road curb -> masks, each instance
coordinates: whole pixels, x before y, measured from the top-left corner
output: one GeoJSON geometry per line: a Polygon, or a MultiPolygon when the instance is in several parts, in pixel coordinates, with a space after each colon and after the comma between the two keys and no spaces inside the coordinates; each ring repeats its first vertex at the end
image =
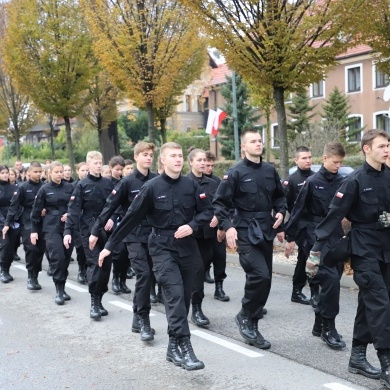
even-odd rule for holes
{"type": "MultiPolygon", "coordinates": [[[[273,273],[275,273],[287,276],[293,276],[295,265],[286,263],[277,262],[273,262],[273,273]]],[[[358,289],[358,287],[355,283],[352,276],[347,275],[343,275],[340,282],[341,287],[349,288],[358,289]]],[[[239,266],[239,257],[235,254],[227,253],[227,263],[231,263],[239,266]]]]}

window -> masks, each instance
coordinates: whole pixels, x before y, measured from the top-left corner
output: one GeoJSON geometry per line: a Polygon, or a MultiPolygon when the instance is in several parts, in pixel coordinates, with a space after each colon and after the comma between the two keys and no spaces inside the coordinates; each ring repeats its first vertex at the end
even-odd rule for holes
{"type": "Polygon", "coordinates": [[[190,112],[192,111],[191,106],[191,96],[189,95],[185,95],[185,102],[186,112],[190,112]]]}
{"type": "Polygon", "coordinates": [[[375,118],[375,128],[386,131],[389,135],[390,133],[390,119],[389,112],[381,112],[383,113],[378,113],[374,114],[375,118]]]}
{"type": "Polygon", "coordinates": [[[388,76],[375,67],[375,88],[383,88],[389,85],[389,81],[388,76]]]}
{"type": "Polygon", "coordinates": [[[347,129],[347,134],[346,134],[348,143],[349,142],[360,142],[361,140],[361,136],[363,124],[363,119],[361,115],[349,115],[349,125],[347,129]]]}
{"type": "Polygon", "coordinates": [[[313,83],[311,86],[310,93],[311,91],[311,96],[312,98],[323,97],[324,95],[324,80],[322,80],[317,83],[313,83]]]}
{"type": "Polygon", "coordinates": [[[358,92],[362,91],[362,66],[360,65],[353,65],[355,66],[346,67],[346,91],[349,93],[354,92],[358,92]]]}
{"type": "Polygon", "coordinates": [[[271,128],[272,147],[273,148],[279,148],[280,146],[280,135],[278,127],[278,124],[273,124],[272,123],[271,128]]]}

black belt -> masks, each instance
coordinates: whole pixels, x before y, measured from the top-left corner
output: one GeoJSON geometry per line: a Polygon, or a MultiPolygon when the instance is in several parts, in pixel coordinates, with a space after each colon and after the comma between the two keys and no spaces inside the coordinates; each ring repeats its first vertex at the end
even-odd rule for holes
{"type": "Polygon", "coordinates": [[[173,237],[177,229],[162,229],[152,228],[152,233],[155,235],[160,236],[164,236],[173,237]]]}
{"type": "Polygon", "coordinates": [[[261,212],[247,211],[235,209],[235,214],[241,217],[246,218],[255,218],[253,219],[261,218],[265,218],[271,216],[271,213],[269,212],[261,212]]]}
{"type": "Polygon", "coordinates": [[[61,216],[65,214],[68,211],[66,210],[46,210],[46,215],[61,215],[61,216]]]}
{"type": "Polygon", "coordinates": [[[356,222],[352,222],[351,224],[351,228],[371,229],[376,230],[383,230],[387,229],[379,222],[365,223],[356,222]]]}

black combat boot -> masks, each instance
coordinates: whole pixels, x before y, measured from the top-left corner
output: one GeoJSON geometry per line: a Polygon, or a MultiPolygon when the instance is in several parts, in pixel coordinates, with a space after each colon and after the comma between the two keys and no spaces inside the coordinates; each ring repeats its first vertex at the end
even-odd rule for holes
{"type": "Polygon", "coordinates": [[[150,295],[150,302],[151,304],[155,304],[158,303],[158,299],[156,294],[155,287],[154,283],[151,284],[150,295]]]}
{"type": "Polygon", "coordinates": [[[30,290],[35,290],[35,286],[33,282],[33,273],[32,271],[28,271],[28,272],[27,289],[30,290]]]}
{"type": "Polygon", "coordinates": [[[323,327],[321,335],[321,339],[325,342],[326,342],[329,347],[337,350],[345,348],[346,346],[345,342],[342,339],[338,333],[335,327],[335,319],[333,319],[323,318],[323,327]]]}
{"type": "MultiPolygon", "coordinates": [[[[131,329],[133,333],[140,333],[141,331],[141,326],[140,324],[138,315],[135,312],[133,315],[132,327],[131,329]]],[[[154,336],[155,332],[155,331],[152,327],[152,329],[151,329],[154,336]]]]}
{"type": "Polygon", "coordinates": [[[189,371],[192,370],[196,370],[203,369],[205,366],[203,362],[198,360],[194,352],[190,341],[190,337],[189,336],[185,336],[178,339],[178,343],[181,351],[182,357],[181,367],[189,371]]]}
{"type": "Polygon", "coordinates": [[[378,357],[380,361],[381,366],[380,383],[390,389],[390,350],[385,350],[381,351],[377,351],[378,357]]]}
{"type": "Polygon", "coordinates": [[[178,366],[181,366],[183,358],[181,353],[178,347],[178,342],[176,337],[174,336],[169,336],[169,340],[166,357],[166,360],[173,363],[178,366]]]}
{"type": "Polygon", "coordinates": [[[269,341],[265,340],[263,336],[261,334],[258,329],[258,319],[252,318],[252,325],[253,329],[257,336],[257,339],[253,341],[249,342],[250,341],[245,340],[245,342],[256,347],[256,348],[263,349],[268,349],[271,347],[271,343],[269,341]]]}
{"type": "Polygon", "coordinates": [[[132,279],[135,275],[135,273],[133,269],[129,266],[127,270],[127,276],[126,274],[127,279],[132,279]]]}
{"type": "Polygon", "coordinates": [[[204,281],[207,283],[212,284],[214,284],[214,279],[211,277],[210,272],[210,268],[209,270],[205,271],[204,281]]]}
{"type": "Polygon", "coordinates": [[[98,305],[100,312],[101,316],[106,316],[108,315],[108,311],[103,307],[102,302],[102,298],[104,294],[102,293],[96,295],[98,295],[98,305]]]}
{"type": "Polygon", "coordinates": [[[8,283],[14,280],[12,276],[9,274],[9,270],[10,266],[8,265],[3,265],[1,266],[0,267],[0,281],[3,283],[8,283]]]}
{"type": "Polygon", "coordinates": [[[312,333],[313,336],[320,337],[321,335],[323,326],[322,321],[322,316],[319,314],[315,314],[315,322],[313,326],[312,333]]]}
{"type": "Polygon", "coordinates": [[[205,316],[202,310],[201,305],[202,304],[192,304],[192,312],[191,319],[192,323],[200,327],[203,327],[209,325],[210,323],[209,319],[205,316]]]}
{"type": "Polygon", "coordinates": [[[63,290],[63,296],[65,301],[70,301],[71,299],[71,298],[67,293],[65,290],[65,286],[66,282],[62,282],[63,290]]]}
{"type": "Polygon", "coordinates": [[[120,288],[120,292],[124,293],[125,294],[129,294],[131,293],[131,289],[126,285],[126,278],[127,280],[126,274],[121,274],[120,276],[120,280],[119,284],[120,288]]]}
{"type": "Polygon", "coordinates": [[[367,345],[361,345],[352,347],[351,354],[349,362],[348,371],[355,374],[360,374],[369,378],[375,379],[379,379],[381,375],[381,370],[372,366],[366,359],[366,353],[367,345]]]}
{"type": "Polygon", "coordinates": [[[99,301],[100,295],[98,294],[91,294],[91,303],[90,314],[90,318],[97,320],[100,320],[102,315],[101,314],[99,307],[99,301]]]}
{"type": "Polygon", "coordinates": [[[63,294],[64,288],[62,283],[60,282],[55,284],[56,290],[55,303],[58,305],[63,305],[65,301],[63,294]]]}
{"type": "Polygon", "coordinates": [[[319,290],[319,286],[317,285],[313,287],[310,287],[311,294],[310,303],[314,310],[315,309],[316,309],[319,303],[320,295],[319,290]]]}
{"type": "Polygon", "coordinates": [[[119,276],[119,273],[113,273],[112,282],[112,291],[116,293],[120,293],[121,291],[119,276]]]}
{"type": "Polygon", "coordinates": [[[15,252],[14,255],[13,260],[16,261],[20,261],[21,259],[19,255],[15,252]]]}
{"type": "Polygon", "coordinates": [[[236,315],[235,320],[239,328],[239,331],[241,335],[244,339],[245,340],[249,342],[253,342],[257,340],[257,335],[255,331],[253,329],[252,317],[251,313],[247,310],[243,308],[242,308],[240,312],[236,315]]]}
{"type": "Polygon", "coordinates": [[[216,281],[215,284],[215,288],[214,299],[220,300],[221,301],[226,302],[230,300],[229,296],[226,295],[223,289],[223,281],[216,281]]]}
{"type": "Polygon", "coordinates": [[[41,286],[38,281],[38,277],[39,273],[38,271],[33,271],[32,274],[33,275],[32,278],[32,282],[34,286],[34,290],[41,290],[41,286]]]}
{"type": "Polygon", "coordinates": [[[85,285],[86,283],[86,271],[85,266],[79,266],[79,270],[77,278],[78,283],[85,285]]]}
{"type": "Polygon", "coordinates": [[[310,299],[305,296],[299,288],[293,288],[291,299],[291,303],[292,302],[298,303],[306,305],[310,305],[310,299]]]}
{"type": "Polygon", "coordinates": [[[50,277],[52,277],[54,273],[53,269],[51,264],[49,262],[49,266],[47,270],[47,275],[50,277]]]}
{"type": "Polygon", "coordinates": [[[163,304],[164,303],[162,291],[162,288],[160,284],[158,284],[157,294],[157,298],[158,302],[163,304]]]}
{"type": "Polygon", "coordinates": [[[145,314],[141,315],[138,315],[138,316],[140,327],[141,341],[150,341],[154,340],[154,337],[153,332],[151,328],[149,315],[145,314]]]}

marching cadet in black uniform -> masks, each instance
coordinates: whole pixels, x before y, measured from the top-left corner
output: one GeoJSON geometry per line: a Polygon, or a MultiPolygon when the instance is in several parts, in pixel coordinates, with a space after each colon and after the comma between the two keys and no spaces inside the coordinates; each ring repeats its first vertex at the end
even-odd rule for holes
{"type": "MultiPolygon", "coordinates": [[[[3,283],[8,283],[14,280],[13,277],[9,274],[10,267],[14,259],[14,250],[18,236],[19,238],[19,223],[15,222],[11,228],[5,238],[0,240],[0,281],[3,283]]],[[[4,165],[0,165],[0,227],[3,228],[12,197],[17,190],[17,185],[9,183],[9,168],[4,165]]]]}
{"type": "MultiPolygon", "coordinates": [[[[341,143],[331,142],[325,145],[323,155],[323,164],[319,171],[307,179],[297,198],[289,221],[285,230],[286,238],[286,254],[287,258],[293,252],[296,240],[300,232],[298,228],[303,223],[306,227],[305,235],[306,241],[306,250],[310,251],[315,242],[314,230],[327,214],[329,205],[344,177],[337,173],[345,156],[345,151],[341,143]]],[[[334,349],[344,349],[346,345],[337,332],[335,326],[335,319],[339,312],[340,282],[344,266],[341,262],[338,267],[329,267],[321,265],[316,277],[321,286],[321,290],[319,302],[315,312],[315,323],[312,332],[314,336],[320,337],[326,342],[328,346],[334,349]]],[[[341,223],[334,230],[331,239],[336,241],[344,235],[341,223]]]]}
{"type": "Polygon", "coordinates": [[[338,189],[330,205],[330,209],[325,219],[317,226],[315,233],[317,240],[312,249],[307,265],[311,270],[317,263],[325,243],[345,216],[351,223],[351,230],[349,234],[351,250],[350,258],[354,281],[359,286],[358,305],[353,334],[351,355],[348,368],[350,372],[361,374],[370,378],[380,378],[383,385],[390,389],[390,309],[388,276],[390,269],[390,173],[385,167],[385,162],[389,154],[389,136],[386,132],[378,130],[369,130],[364,133],[361,143],[366,160],[363,166],[348,175],[338,189]],[[369,343],[373,343],[378,355],[381,366],[381,371],[373,367],[366,359],[366,348],[369,343]]]}
{"type": "Polygon", "coordinates": [[[31,233],[30,237],[32,245],[36,244],[42,231],[50,259],[53,272],[53,281],[56,287],[55,304],[62,305],[71,299],[65,290],[65,285],[68,274],[68,268],[73,247],[73,244],[66,249],[63,244],[63,234],[65,222],[67,218],[67,206],[73,191],[73,185],[63,179],[63,165],[59,162],[52,162],[49,171],[50,181],[42,186],[38,192],[31,213],[31,233]],[[42,229],[41,228],[41,214],[44,209],[46,210],[42,229]]]}
{"type": "Polygon", "coordinates": [[[114,188],[114,186],[110,179],[101,177],[102,161],[102,153],[95,151],[89,151],[86,158],[89,168],[89,173],[86,178],[77,183],[69,202],[63,240],[65,248],[69,248],[75,231],[79,230],[82,238],[85,253],[87,261],[87,276],[89,292],[91,295],[91,302],[90,317],[98,321],[103,316],[109,315],[107,311],[102,304],[102,297],[108,290],[108,284],[111,268],[111,256],[107,261],[102,268],[98,266],[98,260],[100,249],[103,248],[107,238],[107,231],[111,230],[114,224],[114,220],[109,220],[105,226],[99,233],[99,239],[94,250],[90,250],[88,240],[95,221],[104,207],[105,201],[114,188]]]}
{"type": "MultiPolygon", "coordinates": [[[[307,279],[305,268],[311,245],[308,244],[308,240],[306,236],[306,227],[308,218],[307,214],[304,210],[299,222],[296,228],[296,243],[298,246],[298,252],[297,261],[292,279],[293,283],[293,289],[291,299],[292,302],[308,305],[311,304],[313,308],[317,307],[319,299],[319,284],[317,278],[312,278],[309,283],[311,294],[310,300],[302,293],[302,289],[305,287],[307,279]]],[[[301,146],[296,149],[294,162],[297,164],[297,170],[286,178],[282,183],[286,196],[288,210],[291,216],[294,205],[300,191],[308,177],[314,174],[311,169],[312,157],[311,152],[306,146],[301,146]]]]}
{"type": "MultiPolygon", "coordinates": [[[[213,257],[213,253],[214,241],[217,241],[217,230],[218,220],[214,215],[212,219],[193,234],[197,241],[202,260],[196,268],[195,284],[192,296],[192,312],[191,319],[194,324],[201,327],[209,325],[209,320],[204,314],[202,310],[202,303],[204,296],[204,269],[208,269],[213,257]]],[[[205,168],[206,158],[206,154],[203,150],[193,148],[188,155],[188,161],[191,171],[187,176],[196,182],[207,196],[212,199],[218,186],[216,182],[203,174],[205,168]]],[[[223,279],[217,282],[218,290],[214,293],[222,300],[228,301],[229,297],[225,293],[222,287],[223,279]]]]}
{"type": "MultiPolygon", "coordinates": [[[[147,243],[152,227],[145,217],[133,231],[129,231],[123,240],[127,247],[128,253],[136,273],[136,280],[133,304],[133,320],[132,331],[136,333],[141,333],[141,341],[150,341],[154,339],[153,331],[150,325],[150,321],[149,314],[151,309],[150,294],[152,273],[152,261],[150,257],[147,243]]],[[[134,157],[137,164],[137,168],[120,182],[108,198],[105,206],[102,212],[96,221],[91,233],[90,242],[90,248],[93,248],[97,240],[97,235],[99,231],[120,205],[126,212],[145,183],[157,176],[149,170],[153,160],[155,145],[144,141],[141,141],[134,146],[134,157]]],[[[126,275],[127,265],[124,263],[123,274],[126,281],[126,275]]]]}
{"type": "Polygon", "coordinates": [[[246,342],[262,349],[270,348],[271,344],[265,340],[258,330],[258,321],[263,315],[263,308],[267,301],[271,286],[272,268],[273,241],[276,235],[276,229],[282,224],[287,207],[283,189],[277,171],[269,164],[262,161],[261,157],[263,146],[260,134],[255,130],[249,130],[241,134],[241,147],[246,157],[227,172],[219,186],[213,201],[215,213],[220,225],[225,232],[228,246],[232,248],[238,247],[240,263],[246,274],[245,292],[242,301],[242,308],[235,318],[241,335],[246,342]],[[235,215],[232,222],[230,218],[230,209],[232,205],[235,209],[235,215]],[[272,215],[273,210],[276,212],[274,219],[272,215]]]}
{"type": "Polygon", "coordinates": [[[120,226],[113,234],[100,255],[99,259],[100,265],[104,265],[103,261],[123,238],[147,217],[153,228],[152,233],[149,237],[149,251],[153,261],[153,268],[157,280],[162,286],[168,326],[169,341],[166,359],[188,370],[204,369],[204,364],[195,357],[190,340],[190,332],[187,319],[194,280],[194,268],[197,261],[201,261],[199,250],[192,233],[211,220],[213,213],[212,206],[206,194],[202,192],[194,181],[181,175],[183,164],[183,157],[181,145],[170,142],[161,146],[161,160],[164,166],[164,173],[144,185],[134,200],[120,226]]]}
{"type": "MultiPolygon", "coordinates": [[[[22,213],[21,217],[22,233],[22,241],[24,246],[26,266],[28,273],[27,289],[32,290],[40,290],[41,286],[38,282],[38,275],[42,268],[42,261],[45,250],[45,244],[43,237],[37,241],[34,246],[30,240],[31,226],[31,222],[30,215],[35,198],[39,190],[43,184],[40,179],[41,178],[42,168],[40,163],[36,161],[32,161],[28,170],[29,175],[29,179],[25,182],[19,184],[11,200],[11,204],[8,211],[4,227],[2,231],[4,240],[6,235],[13,223],[19,220],[20,213],[22,213]]],[[[42,222],[38,229],[41,233],[42,226],[42,222]]]]}

